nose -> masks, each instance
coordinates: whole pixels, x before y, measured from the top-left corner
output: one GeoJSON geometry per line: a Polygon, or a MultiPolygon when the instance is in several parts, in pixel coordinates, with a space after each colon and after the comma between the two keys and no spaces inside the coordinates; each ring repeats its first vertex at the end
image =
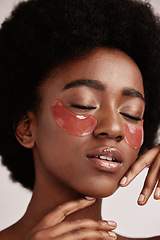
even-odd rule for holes
{"type": "Polygon", "coordinates": [[[118,111],[113,112],[113,110],[111,111],[103,111],[99,117],[97,119],[97,125],[93,132],[93,135],[98,138],[104,138],[113,139],[119,142],[124,139],[125,135],[124,128],[124,123],[122,119],[122,117],[118,111]]]}

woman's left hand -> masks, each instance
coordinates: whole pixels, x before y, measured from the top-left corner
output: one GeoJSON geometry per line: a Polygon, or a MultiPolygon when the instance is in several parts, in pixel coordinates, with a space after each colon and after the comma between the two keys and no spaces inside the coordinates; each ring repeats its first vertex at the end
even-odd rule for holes
{"type": "Polygon", "coordinates": [[[136,161],[129,169],[123,178],[121,179],[120,184],[121,187],[124,187],[130,184],[135,177],[145,168],[148,167],[149,169],[148,173],[145,180],[143,188],[138,199],[138,204],[140,205],[144,205],[146,204],[154,189],[155,187],[154,195],[154,199],[159,200],[160,200],[160,144],[157,145],[157,146],[151,149],[139,157],[136,161]]]}

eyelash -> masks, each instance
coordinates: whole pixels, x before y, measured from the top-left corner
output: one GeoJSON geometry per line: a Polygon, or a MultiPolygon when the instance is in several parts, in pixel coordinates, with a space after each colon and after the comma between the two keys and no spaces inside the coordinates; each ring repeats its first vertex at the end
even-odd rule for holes
{"type": "MultiPolygon", "coordinates": [[[[71,107],[72,107],[85,110],[90,109],[88,110],[96,109],[96,107],[90,106],[81,105],[77,104],[72,104],[71,107]]],[[[138,117],[133,116],[125,113],[120,112],[120,114],[126,117],[136,121],[141,121],[142,119],[138,117]]]]}
{"type": "Polygon", "coordinates": [[[138,117],[133,116],[125,113],[121,113],[121,112],[119,113],[125,117],[129,118],[136,121],[141,121],[142,119],[138,117]]]}
{"type": "Polygon", "coordinates": [[[77,104],[72,104],[71,107],[72,107],[85,110],[86,109],[93,110],[91,109],[96,109],[96,107],[90,106],[81,105],[77,104]]]}

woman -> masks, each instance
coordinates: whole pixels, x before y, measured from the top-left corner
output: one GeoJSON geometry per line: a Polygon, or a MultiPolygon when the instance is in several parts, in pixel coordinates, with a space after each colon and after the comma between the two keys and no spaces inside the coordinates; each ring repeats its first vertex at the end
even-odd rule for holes
{"type": "Polygon", "coordinates": [[[160,110],[159,103],[160,24],[159,18],[154,15],[149,4],[139,1],[121,0],[31,0],[19,5],[8,20],[3,24],[0,33],[0,42],[1,106],[0,151],[3,163],[10,169],[13,179],[20,182],[24,186],[33,190],[33,196],[25,214],[19,221],[9,228],[1,232],[0,239],[32,240],[51,239],[59,240],[74,239],[127,239],[115,234],[116,225],[115,221],[105,221],[101,219],[101,202],[103,197],[109,196],[115,192],[119,185],[126,186],[144,167],[149,166],[150,170],[139,198],[138,203],[144,205],[151,194],[155,185],[157,185],[154,195],[155,199],[160,199],[159,171],[160,167],[160,146],[152,147],[158,127],[160,110]],[[137,159],[141,147],[141,153],[153,147],[153,148],[137,159]],[[143,146],[143,125],[145,133],[143,146]]]}

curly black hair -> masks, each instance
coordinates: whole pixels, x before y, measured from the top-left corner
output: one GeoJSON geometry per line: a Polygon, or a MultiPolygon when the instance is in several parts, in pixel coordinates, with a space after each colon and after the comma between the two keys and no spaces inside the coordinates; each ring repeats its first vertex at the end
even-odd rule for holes
{"type": "Polygon", "coordinates": [[[12,179],[19,182],[26,188],[33,189],[35,177],[32,150],[22,147],[15,138],[14,131],[15,124],[25,115],[28,110],[35,110],[40,103],[40,99],[37,89],[44,82],[46,77],[50,70],[72,59],[77,59],[90,52],[97,47],[107,47],[119,49],[131,57],[137,64],[143,76],[146,102],[146,109],[144,117],[145,140],[140,152],[153,147],[156,133],[158,128],[160,112],[159,102],[160,92],[160,18],[154,14],[152,7],[149,3],[138,0],[28,0],[30,1],[20,3],[2,25],[0,32],[0,108],[1,112],[0,123],[0,153],[4,165],[6,165],[11,172],[12,179]]]}

